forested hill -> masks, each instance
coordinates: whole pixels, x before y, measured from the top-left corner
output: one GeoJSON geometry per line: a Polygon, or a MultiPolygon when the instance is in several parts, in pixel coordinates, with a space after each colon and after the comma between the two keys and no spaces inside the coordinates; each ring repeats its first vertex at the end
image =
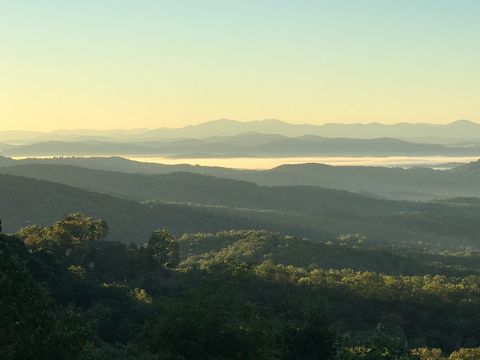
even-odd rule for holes
{"type": "Polygon", "coordinates": [[[0,168],[0,173],[15,175],[50,181],[138,201],[153,201],[191,203],[206,205],[218,205],[230,207],[290,211],[311,214],[321,212],[326,208],[346,210],[348,208],[353,212],[358,212],[360,208],[371,207],[382,209],[396,207],[397,202],[375,199],[345,191],[308,186],[280,186],[276,187],[262,186],[250,182],[185,172],[178,172],[158,175],[128,174],[117,172],[87,169],[79,167],[60,165],[43,165],[33,164],[0,168]]]}
{"type": "Polygon", "coordinates": [[[284,165],[268,170],[239,170],[217,167],[193,166],[185,164],[181,165],[170,165],[138,162],[116,157],[110,158],[67,158],[14,160],[0,156],[0,167],[33,164],[45,164],[72,165],[91,169],[115,171],[126,173],[151,174],[162,174],[176,172],[188,172],[254,182],[260,185],[279,186],[304,185],[338,189],[401,200],[429,200],[452,197],[480,197],[480,168],[477,162],[457,166],[448,170],[436,170],[425,167],[420,167],[405,169],[397,168],[362,166],[332,166],[321,164],[310,164],[284,165]]]}
{"type": "Polygon", "coordinates": [[[271,260],[274,264],[290,265],[307,268],[313,265],[327,269],[343,269],[347,268],[359,271],[373,271],[386,274],[397,275],[424,275],[433,273],[447,275],[480,275],[480,253],[474,252],[451,254],[445,253],[437,254],[431,249],[419,249],[394,246],[390,248],[370,246],[366,244],[363,237],[355,234],[343,235],[327,241],[319,242],[265,231],[251,230],[232,230],[210,234],[186,234],[178,239],[181,260],[180,268],[189,268],[197,265],[203,268],[208,268],[231,263],[242,263],[255,264],[271,260]]]}
{"type": "MultiPolygon", "coordinates": [[[[109,233],[109,238],[127,243],[134,242],[143,244],[151,231],[157,228],[167,227],[175,234],[181,234],[185,232],[209,232],[230,229],[242,229],[246,228],[261,229],[267,229],[292,233],[302,234],[301,219],[294,218],[288,222],[272,213],[260,214],[254,211],[243,211],[230,209],[169,204],[159,204],[151,206],[118,198],[104,194],[96,193],[51,182],[36,180],[18,176],[0,175],[0,186],[1,202],[0,217],[3,222],[3,229],[7,232],[16,232],[19,228],[32,224],[43,225],[48,224],[68,213],[78,211],[94,215],[106,220],[110,226],[109,233]]],[[[320,228],[310,234],[323,239],[333,236],[320,228]]]]}
{"type": "Polygon", "coordinates": [[[270,360],[310,359],[335,360],[476,360],[480,358],[480,285],[478,254],[466,252],[454,255],[446,253],[417,256],[412,249],[396,254],[381,250],[363,248],[359,238],[341,238],[335,243],[320,244],[264,231],[232,231],[213,234],[190,234],[177,239],[165,229],[154,230],[141,246],[103,240],[109,223],[79,214],[68,214],[51,225],[26,227],[14,235],[0,235],[0,358],[8,360],[24,359],[109,360],[194,360],[201,359],[236,360],[247,359],[270,360]]]}
{"type": "MultiPolygon", "coordinates": [[[[175,232],[208,231],[251,228],[272,230],[315,239],[323,239],[345,233],[359,233],[378,243],[416,243],[425,242],[447,246],[479,246],[480,230],[477,225],[480,221],[480,204],[476,201],[461,199],[428,203],[382,200],[341,191],[310,187],[264,187],[251,183],[186,173],[178,173],[163,175],[137,175],[91,170],[73,167],[37,165],[0,169],[9,172],[53,180],[74,186],[81,186],[91,191],[107,193],[117,196],[112,197],[60,186],[59,189],[68,189],[67,193],[61,192],[56,195],[64,206],[47,207],[43,204],[55,204],[41,187],[56,188],[56,184],[22,179],[17,185],[24,184],[26,190],[10,191],[8,185],[3,186],[10,200],[11,208],[20,210],[10,222],[18,228],[28,220],[42,223],[69,211],[85,211],[105,218],[117,229],[139,226],[145,228],[142,233],[158,226],[167,226],[175,232]],[[29,214],[24,214],[24,204],[30,202],[38,207],[36,213],[29,207],[29,214]],[[30,190],[28,181],[32,181],[36,190],[30,190]],[[133,200],[138,202],[121,201],[117,197],[133,200]],[[138,213],[131,218],[130,213],[138,213]],[[85,199],[92,199],[87,204],[85,199]]],[[[4,177],[14,183],[20,178],[4,177]]],[[[133,234],[132,230],[124,234],[133,234]]]]}
{"type": "Polygon", "coordinates": [[[270,170],[254,172],[240,172],[231,175],[236,178],[253,181],[259,184],[278,185],[305,185],[320,186],[370,194],[394,199],[427,200],[442,198],[463,196],[472,197],[480,197],[480,161],[459,165],[447,170],[437,170],[425,167],[401,168],[391,168],[375,166],[334,166],[313,163],[309,164],[283,165],[270,170]]]}

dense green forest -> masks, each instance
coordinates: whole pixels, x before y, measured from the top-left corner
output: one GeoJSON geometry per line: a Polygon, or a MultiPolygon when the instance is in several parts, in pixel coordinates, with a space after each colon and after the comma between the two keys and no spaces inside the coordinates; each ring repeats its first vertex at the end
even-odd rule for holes
{"type": "Polygon", "coordinates": [[[108,232],[108,223],[76,213],[68,215],[48,226],[28,225],[13,235],[0,235],[0,359],[325,359],[344,360],[369,359],[426,359],[480,359],[480,277],[479,254],[474,252],[436,252],[399,246],[387,248],[368,244],[361,235],[344,235],[320,243],[265,231],[244,230],[189,234],[177,238],[164,229],[153,231],[141,245],[104,240],[108,232]]]}

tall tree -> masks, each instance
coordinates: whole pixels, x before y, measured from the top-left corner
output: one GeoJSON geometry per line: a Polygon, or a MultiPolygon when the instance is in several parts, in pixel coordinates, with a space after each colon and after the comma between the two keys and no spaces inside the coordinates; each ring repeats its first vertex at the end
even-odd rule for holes
{"type": "Polygon", "coordinates": [[[161,229],[153,231],[146,245],[146,248],[148,252],[153,258],[157,263],[166,268],[173,268],[177,266],[179,262],[179,247],[176,238],[165,229],[161,229]]]}

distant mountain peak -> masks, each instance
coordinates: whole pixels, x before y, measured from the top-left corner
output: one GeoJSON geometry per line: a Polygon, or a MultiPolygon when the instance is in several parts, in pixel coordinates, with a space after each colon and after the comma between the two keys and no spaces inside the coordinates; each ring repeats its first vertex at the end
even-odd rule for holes
{"type": "Polygon", "coordinates": [[[479,126],[480,124],[477,123],[466,119],[462,119],[455,121],[447,125],[454,126],[460,125],[463,126],[479,126]]]}

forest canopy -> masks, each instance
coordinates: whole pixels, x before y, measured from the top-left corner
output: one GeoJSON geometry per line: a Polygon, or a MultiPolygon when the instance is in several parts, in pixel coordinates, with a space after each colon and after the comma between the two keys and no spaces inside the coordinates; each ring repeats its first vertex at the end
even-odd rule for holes
{"type": "Polygon", "coordinates": [[[265,231],[233,231],[214,234],[188,234],[178,239],[165,229],[158,229],[141,245],[103,240],[109,228],[104,221],[76,213],[67,215],[48,227],[29,226],[12,235],[0,235],[0,322],[0,358],[5,359],[33,358],[40,359],[328,359],[336,360],[357,359],[478,359],[480,351],[480,276],[475,265],[476,254],[433,254],[421,258],[413,251],[380,249],[362,246],[362,238],[343,236],[321,244],[265,231]],[[399,267],[382,265],[375,271],[363,269],[372,257],[389,257],[396,260],[399,267]],[[401,266],[417,263],[418,274],[400,275],[401,266]],[[309,258],[317,263],[301,264],[298,260],[304,253],[317,253],[309,258]],[[426,273],[434,270],[433,262],[444,274],[426,273]],[[357,265],[350,259],[359,255],[357,265]]]}

